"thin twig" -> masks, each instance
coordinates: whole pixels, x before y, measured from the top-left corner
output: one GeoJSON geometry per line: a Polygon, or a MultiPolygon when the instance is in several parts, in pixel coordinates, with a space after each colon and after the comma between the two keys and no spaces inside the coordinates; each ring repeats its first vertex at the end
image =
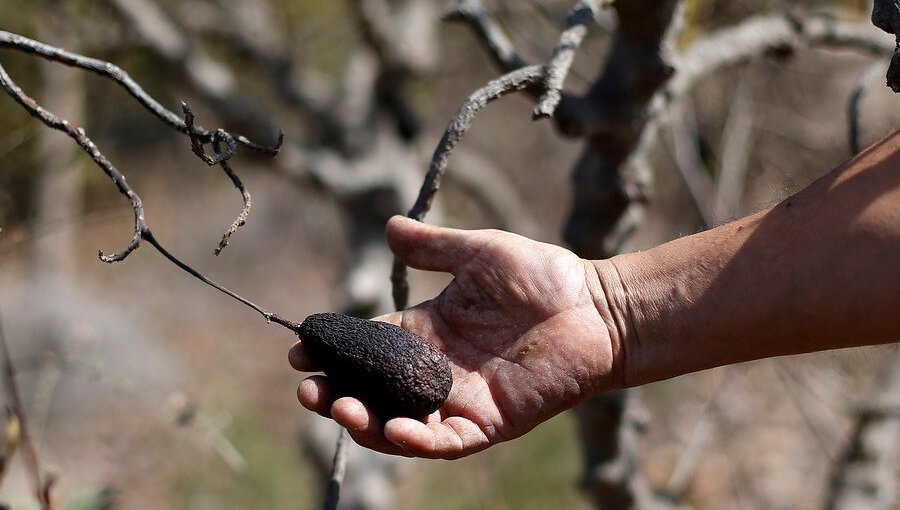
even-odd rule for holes
{"type": "Polygon", "coordinates": [[[442,20],[448,22],[465,22],[475,33],[486,48],[495,65],[504,71],[509,72],[527,66],[528,62],[517,53],[512,42],[503,30],[488,14],[480,0],[459,0],[454,7],[449,10],[443,15],[442,20]]]}
{"type": "Polygon", "coordinates": [[[733,386],[741,383],[742,379],[736,376],[736,371],[729,369],[724,369],[724,380],[715,386],[714,392],[701,411],[692,431],[673,468],[662,492],[667,498],[674,502],[681,501],[685,492],[694,478],[703,456],[718,426],[717,422],[713,418],[726,394],[730,393],[733,386]]]}
{"type": "MultiPolygon", "coordinates": [[[[229,177],[234,185],[242,195],[243,203],[243,208],[241,212],[223,235],[218,246],[213,253],[218,256],[229,244],[231,236],[241,227],[245,224],[252,206],[252,197],[250,193],[237,175],[233,170],[227,160],[222,160],[220,165],[224,171],[229,177]]],[[[218,140],[212,143],[213,149],[217,156],[220,154],[220,146],[218,140]]]]}
{"type": "Polygon", "coordinates": [[[714,211],[716,222],[726,221],[731,216],[738,214],[742,206],[742,197],[746,183],[746,176],[752,147],[754,143],[754,110],[748,81],[742,73],[738,81],[722,133],[719,167],[716,176],[714,211]]]}
{"type": "Polygon", "coordinates": [[[299,323],[287,320],[275,313],[269,311],[249,300],[210,279],[179,259],[173,255],[158,242],[150,230],[146,228],[142,233],[143,239],[153,246],[158,252],[171,262],[192,276],[260,313],[268,322],[273,322],[282,326],[295,332],[299,331],[299,323]]]}
{"type": "Polygon", "coordinates": [[[191,144],[192,151],[203,161],[210,166],[214,166],[224,161],[231,159],[236,153],[236,146],[234,138],[228,133],[221,129],[214,130],[208,142],[214,143],[225,140],[227,150],[222,153],[217,152],[213,157],[207,154],[203,145],[206,141],[202,140],[198,134],[194,122],[195,116],[185,101],[181,103],[184,116],[184,121],[191,144]]]}
{"type": "Polygon", "coordinates": [[[829,486],[823,508],[833,510],[896,508],[900,498],[897,482],[896,469],[900,456],[900,370],[900,358],[896,352],[889,354],[894,358],[882,368],[876,386],[869,395],[865,396],[861,405],[857,404],[852,416],[853,424],[850,435],[832,466],[829,486]]]}
{"type": "MultiPolygon", "coordinates": [[[[601,4],[600,0],[583,0],[576,3],[567,20],[567,27],[561,35],[548,64],[520,67],[526,63],[515,51],[509,39],[487,14],[479,0],[460,0],[455,7],[444,16],[445,20],[467,22],[479,35],[497,64],[505,69],[514,68],[503,76],[492,81],[469,96],[452,119],[434,153],[428,170],[416,201],[408,213],[408,217],[421,221],[430,209],[434,197],[438,190],[452,152],[476,117],[487,104],[510,93],[526,90],[539,99],[533,113],[533,118],[552,116],[562,97],[561,89],[577,49],[587,33],[587,26],[594,18],[601,4]]],[[[391,276],[393,299],[397,310],[404,310],[408,303],[409,289],[406,265],[395,258],[391,276]]]]}
{"type": "Polygon", "coordinates": [[[15,100],[33,116],[49,127],[67,134],[71,138],[83,149],[114,183],[121,194],[125,195],[133,208],[135,221],[134,232],[131,240],[125,248],[119,252],[111,255],[105,255],[102,251],[98,254],[102,260],[109,263],[122,261],[139,246],[141,239],[141,234],[146,228],[144,212],[140,197],[135,193],[127,183],[125,178],[112,164],[80,127],[75,127],[67,121],[44,109],[35,100],[28,96],[15,84],[2,65],[0,65],[0,86],[15,100]]]}
{"type": "Polygon", "coordinates": [[[45,478],[42,474],[41,463],[29,429],[27,416],[16,377],[16,372],[2,323],[0,319],[0,354],[2,354],[2,367],[4,383],[9,403],[13,412],[19,420],[20,434],[24,461],[32,483],[35,496],[44,510],[48,510],[52,508],[50,492],[54,478],[51,474],[45,478]]]}
{"type": "Polygon", "coordinates": [[[83,128],[73,126],[66,120],[59,117],[40,106],[36,101],[25,94],[12,80],[4,68],[0,64],[0,86],[15,100],[33,116],[49,127],[64,132],[79,145],[115,184],[120,193],[128,199],[134,211],[135,223],[134,232],[128,246],[118,253],[111,255],[104,255],[102,251],[98,254],[102,260],[109,263],[122,261],[139,246],[141,241],[145,240],[167,259],[192,276],[260,313],[269,322],[273,322],[295,332],[299,330],[299,324],[284,318],[263,308],[208,278],[173,255],[159,243],[147,225],[141,200],[127,182],[124,176],[109,160],[86,134],[83,128]]]}
{"type": "MultiPolygon", "coordinates": [[[[607,5],[607,1],[593,0],[581,0],[576,3],[567,17],[566,27],[560,35],[551,57],[545,66],[545,77],[543,86],[530,91],[539,100],[533,112],[533,119],[545,118],[552,116],[563,97],[562,88],[566,77],[569,73],[576,52],[587,34],[588,25],[593,22],[599,10],[607,5]]],[[[474,31],[497,67],[506,72],[510,72],[530,64],[517,53],[510,39],[500,26],[491,17],[480,0],[459,0],[456,5],[445,13],[442,19],[449,22],[464,22],[474,31]]]]}
{"type": "Polygon", "coordinates": [[[347,461],[347,434],[346,429],[341,428],[336,443],[332,472],[326,488],[323,506],[323,510],[336,510],[339,500],[341,487],[345,476],[347,461]]]}
{"type": "MultiPolygon", "coordinates": [[[[119,67],[109,62],[77,54],[16,34],[0,30],[0,48],[15,49],[70,66],[80,68],[108,78],[116,82],[149,111],[169,126],[188,135],[188,127],[180,116],[164,107],[142,89],[131,76],[119,67]]],[[[252,150],[273,156],[279,154],[281,135],[279,135],[279,143],[273,146],[266,146],[251,141],[243,135],[238,135],[233,138],[239,143],[252,150]]],[[[194,133],[205,143],[211,142],[215,132],[195,125],[194,133]]]]}
{"type": "Polygon", "coordinates": [[[869,87],[874,80],[881,75],[885,66],[884,62],[878,61],[869,66],[860,76],[850,96],[848,104],[848,135],[849,145],[852,155],[857,155],[862,151],[861,132],[861,108],[862,102],[869,87]]]}
{"type": "Polygon", "coordinates": [[[551,117],[562,98],[562,91],[564,80],[568,74],[576,52],[587,34],[589,24],[593,22],[600,8],[600,0],[581,0],[573,8],[567,18],[567,27],[561,34],[555,47],[551,58],[545,66],[546,79],[545,90],[539,99],[533,113],[534,119],[551,117]]]}
{"type": "Polygon", "coordinates": [[[714,185],[706,165],[701,156],[697,135],[696,119],[692,104],[685,101],[669,111],[671,119],[669,125],[671,149],[673,153],[676,166],[702,219],[704,225],[708,228],[714,226],[716,219],[713,211],[714,195],[714,185]]]}
{"type": "MultiPolygon", "coordinates": [[[[544,66],[536,65],[516,70],[490,82],[469,96],[457,112],[449,124],[433,155],[430,166],[416,200],[407,216],[421,222],[430,209],[433,200],[439,188],[451,154],[472,123],[474,119],[490,102],[539,83],[544,80],[544,66]]],[[[391,275],[393,289],[393,297],[397,310],[404,310],[408,304],[409,290],[406,266],[396,258],[391,275]]]]}
{"type": "MultiPolygon", "coordinates": [[[[206,152],[202,142],[194,133],[194,114],[186,103],[182,101],[182,110],[184,114],[184,121],[188,129],[192,150],[198,157],[210,166],[219,165],[230,179],[235,187],[241,193],[243,201],[243,208],[241,212],[223,235],[218,247],[214,250],[214,254],[218,256],[228,245],[231,237],[239,228],[245,224],[252,206],[252,197],[240,178],[232,168],[228,162],[234,155],[236,151],[236,145],[233,137],[227,131],[220,129],[216,130],[211,141],[214,155],[210,157],[206,152]],[[225,141],[226,151],[221,150],[221,141],[225,141]]],[[[279,147],[283,138],[279,138],[279,147]]]]}
{"type": "Polygon", "coordinates": [[[772,51],[794,51],[804,46],[849,48],[868,54],[881,55],[894,46],[889,40],[864,23],[837,21],[818,16],[792,17],[781,14],[764,14],[751,17],[732,26],[715,31],[696,41],[673,57],[675,67],[679,71],[655,95],[646,112],[647,122],[642,129],[639,140],[624,166],[641,165],[656,144],[666,109],[691,91],[699,81],[715,71],[763,56],[772,51]]]}

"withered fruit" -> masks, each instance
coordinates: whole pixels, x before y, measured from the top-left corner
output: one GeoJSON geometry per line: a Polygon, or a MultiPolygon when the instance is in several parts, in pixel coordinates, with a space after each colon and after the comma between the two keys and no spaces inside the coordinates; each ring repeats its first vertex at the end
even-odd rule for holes
{"type": "Polygon", "coordinates": [[[310,359],[328,376],[329,386],[335,397],[350,396],[357,398],[369,407],[383,421],[399,416],[420,419],[437,410],[447,398],[453,382],[448,358],[430,344],[415,334],[394,325],[381,322],[361,319],[337,313],[321,313],[307,317],[299,327],[298,335],[310,359]]]}

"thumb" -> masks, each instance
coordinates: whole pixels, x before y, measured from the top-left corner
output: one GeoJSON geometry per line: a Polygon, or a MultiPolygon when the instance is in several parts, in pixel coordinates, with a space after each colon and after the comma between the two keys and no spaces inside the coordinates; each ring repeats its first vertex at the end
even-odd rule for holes
{"type": "Polygon", "coordinates": [[[471,240],[475,234],[468,231],[435,226],[424,223],[402,216],[394,216],[388,221],[386,233],[388,244],[394,253],[404,264],[417,269],[452,273],[455,267],[460,263],[466,260],[466,255],[472,246],[471,240]]]}

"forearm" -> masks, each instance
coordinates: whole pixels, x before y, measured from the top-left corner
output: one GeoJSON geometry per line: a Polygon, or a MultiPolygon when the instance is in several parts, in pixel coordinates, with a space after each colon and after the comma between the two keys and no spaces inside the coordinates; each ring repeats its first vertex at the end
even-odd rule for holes
{"type": "Polygon", "coordinates": [[[613,305],[626,320],[622,337],[624,384],[632,386],[712,367],[767,357],[829,349],[900,341],[900,150],[900,136],[895,134],[857,159],[837,169],[779,205],[734,222],[648,250],[596,263],[613,305]]]}

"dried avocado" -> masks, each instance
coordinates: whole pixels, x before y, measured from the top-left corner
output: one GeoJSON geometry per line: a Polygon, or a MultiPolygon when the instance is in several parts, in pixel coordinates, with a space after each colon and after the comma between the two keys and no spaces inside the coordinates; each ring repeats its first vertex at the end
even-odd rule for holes
{"type": "Polygon", "coordinates": [[[328,377],[330,387],[336,396],[352,396],[362,401],[382,420],[400,416],[420,419],[437,410],[448,396],[452,383],[451,371],[447,357],[415,334],[393,325],[381,322],[360,319],[338,313],[320,313],[308,317],[299,327],[298,334],[309,357],[328,377]]]}

